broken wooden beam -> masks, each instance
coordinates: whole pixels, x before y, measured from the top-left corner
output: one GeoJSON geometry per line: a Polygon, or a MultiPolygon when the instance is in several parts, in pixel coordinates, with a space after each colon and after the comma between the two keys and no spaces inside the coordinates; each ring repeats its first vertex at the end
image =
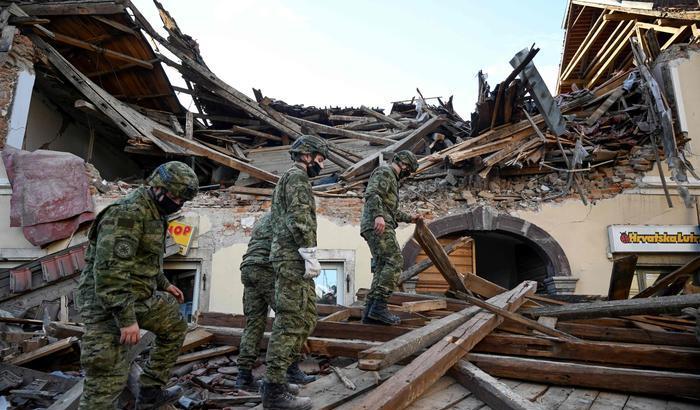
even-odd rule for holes
{"type": "Polygon", "coordinates": [[[153,135],[157,138],[184,148],[194,154],[206,157],[217,163],[246,173],[258,179],[269,182],[274,184],[279,180],[279,176],[251,165],[234,157],[223,154],[215,150],[205,146],[193,140],[191,140],[157,129],[153,129],[153,135]]]}
{"type": "Polygon", "coordinates": [[[507,290],[493,283],[474,274],[467,274],[461,277],[457,272],[443,248],[424,222],[420,221],[415,226],[414,237],[447,281],[452,290],[465,292],[470,291],[486,297],[493,297],[507,290]]]}
{"type": "Polygon", "coordinates": [[[473,364],[465,360],[462,360],[452,367],[449,374],[456,379],[459,383],[470,391],[480,400],[487,404],[494,409],[523,410],[537,410],[542,408],[512,390],[506,385],[483,371],[473,364]]]}
{"type": "Polygon", "coordinates": [[[651,314],[676,314],[686,307],[695,307],[700,305],[700,294],[683,295],[649,298],[581,303],[577,303],[560,306],[554,306],[529,309],[522,312],[534,317],[545,316],[557,317],[561,320],[586,319],[605,317],[615,317],[651,314]]]}
{"type": "Polygon", "coordinates": [[[568,360],[582,362],[590,362],[611,365],[647,367],[659,369],[669,369],[685,371],[696,373],[700,370],[700,349],[698,348],[645,344],[607,342],[583,340],[571,341],[564,341],[543,337],[536,336],[494,332],[483,339],[472,351],[479,353],[490,353],[504,355],[548,358],[554,360],[568,360]]]}
{"type": "Polygon", "coordinates": [[[409,135],[376,153],[354,164],[350,167],[341,175],[341,179],[348,180],[368,173],[375,169],[379,164],[379,158],[385,154],[398,152],[405,149],[410,150],[421,139],[436,129],[446,121],[443,117],[434,117],[415,130],[409,135]]]}
{"type": "Polygon", "coordinates": [[[405,302],[401,305],[399,309],[406,312],[421,312],[433,310],[437,310],[446,309],[447,303],[445,300],[435,299],[433,300],[425,300],[421,301],[405,302]]]}
{"type": "MultiPolygon", "coordinates": [[[[411,279],[433,265],[433,261],[429,258],[427,258],[413,265],[409,268],[402,272],[397,283],[399,287],[405,282],[411,279]]],[[[463,245],[473,241],[469,236],[464,236],[443,247],[445,253],[449,255],[463,245]]]]}
{"type": "Polygon", "coordinates": [[[201,328],[197,328],[186,333],[180,352],[186,352],[193,349],[211,342],[214,338],[213,334],[201,328]]]}
{"type": "Polygon", "coordinates": [[[579,339],[564,332],[551,328],[518,314],[496,306],[492,304],[469,295],[462,292],[456,292],[458,296],[466,301],[491,312],[499,315],[514,322],[522,324],[531,329],[536,330],[550,336],[570,341],[575,341],[579,339]]]}
{"type": "Polygon", "coordinates": [[[694,334],[690,333],[645,330],[634,328],[626,328],[610,326],[601,326],[588,324],[568,322],[558,322],[556,327],[561,330],[577,337],[591,340],[630,343],[636,343],[695,347],[700,346],[700,342],[696,338],[694,334]]]}
{"type": "Polygon", "coordinates": [[[350,130],[337,128],[290,116],[285,116],[300,125],[306,127],[315,132],[323,134],[341,136],[347,138],[362,140],[372,143],[386,146],[394,144],[395,141],[385,138],[377,137],[372,135],[350,130]]]}
{"type": "MultiPolygon", "coordinates": [[[[359,368],[366,370],[378,370],[387,367],[400,361],[439,341],[470,319],[480,311],[479,307],[472,306],[467,307],[467,308],[440,319],[432,321],[425,326],[421,327],[380,345],[361,352],[359,355],[359,368]]],[[[498,299],[493,298],[489,301],[495,301],[498,299]]]]}
{"type": "MultiPolygon", "coordinates": [[[[455,364],[468,353],[470,349],[501,323],[503,318],[488,312],[480,312],[454,331],[447,337],[437,342],[424,353],[419,356],[379,387],[365,396],[357,408],[370,409],[387,409],[404,408],[414,401],[430,387],[434,382],[440,378],[455,364]]],[[[495,305],[515,311],[525,300],[526,295],[534,293],[537,283],[530,281],[525,281],[512,290],[499,295],[498,300],[494,301],[495,305]]]]}
{"type": "Polygon", "coordinates": [[[631,284],[635,274],[637,259],[637,255],[628,255],[614,260],[612,270],[609,288],[608,297],[609,300],[623,300],[628,299],[630,291],[631,284]]]}
{"type": "Polygon", "coordinates": [[[219,347],[213,348],[201,351],[180,355],[174,364],[178,365],[207,358],[219,356],[230,353],[235,353],[239,348],[235,346],[221,346],[219,347]]]}
{"type": "Polygon", "coordinates": [[[576,386],[633,393],[648,394],[681,397],[700,398],[700,375],[674,372],[625,368],[613,367],[538,359],[471,353],[466,358],[484,371],[493,376],[543,383],[570,386],[576,386]]]}
{"type": "Polygon", "coordinates": [[[7,362],[14,365],[24,365],[33,361],[73,347],[78,341],[78,337],[69,337],[39,348],[30,352],[18,355],[7,362]]]}
{"type": "Polygon", "coordinates": [[[654,284],[643,290],[633,297],[634,299],[639,298],[646,298],[657,294],[661,292],[680,278],[687,277],[699,270],[700,270],[700,256],[698,256],[676,270],[661,278],[656,282],[654,284]]]}
{"type": "Polygon", "coordinates": [[[371,116],[390,125],[395,128],[398,128],[402,130],[407,130],[408,126],[390,117],[379,112],[373,110],[363,105],[361,108],[362,111],[371,116]]]}

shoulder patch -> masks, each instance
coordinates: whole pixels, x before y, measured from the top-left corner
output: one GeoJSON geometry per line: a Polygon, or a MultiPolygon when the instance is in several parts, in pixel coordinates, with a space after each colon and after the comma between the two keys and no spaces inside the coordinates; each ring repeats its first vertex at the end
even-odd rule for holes
{"type": "Polygon", "coordinates": [[[133,257],[135,254],[135,245],[131,241],[124,239],[116,239],[114,247],[114,254],[118,257],[124,259],[133,257]]]}

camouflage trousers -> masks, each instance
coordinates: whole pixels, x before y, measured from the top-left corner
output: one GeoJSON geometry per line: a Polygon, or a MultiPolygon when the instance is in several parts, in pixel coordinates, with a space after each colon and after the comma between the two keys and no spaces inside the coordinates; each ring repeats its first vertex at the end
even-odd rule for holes
{"type": "Polygon", "coordinates": [[[396,232],[392,229],[385,229],[382,235],[376,234],[373,230],[369,230],[362,233],[363,237],[368,244],[372,257],[372,269],[373,277],[371,287],[367,297],[368,300],[379,300],[386,301],[390,297],[394,290],[398,279],[403,267],[403,259],[401,251],[396,238],[396,232]]]}
{"type": "MultiPolygon", "coordinates": [[[[81,363],[85,376],[84,388],[80,403],[80,410],[116,409],[116,401],[126,384],[131,363],[128,363],[125,357],[130,347],[119,343],[120,331],[114,319],[95,323],[86,323],[81,345],[81,363]]],[[[156,292],[152,298],[134,304],[139,327],[155,334],[156,338],[147,363],[141,376],[140,383],[141,387],[157,387],[164,386],[170,378],[170,373],[181,348],[188,325],[181,317],[178,303],[170,293],[156,292]]],[[[89,317],[83,319],[89,322],[89,317]]]]}
{"type": "Polygon", "coordinates": [[[241,280],[244,286],[243,307],[246,323],[239,347],[238,365],[239,369],[252,369],[258,357],[261,342],[266,326],[269,308],[274,306],[275,273],[271,265],[253,264],[241,266],[241,280]]]}
{"type": "Polygon", "coordinates": [[[290,364],[298,359],[301,349],[314,328],[317,320],[315,288],[313,279],[303,279],[305,271],[304,261],[277,261],[272,263],[276,274],[275,291],[275,317],[266,355],[266,380],[271,383],[286,383],[286,371],[290,364]]]}

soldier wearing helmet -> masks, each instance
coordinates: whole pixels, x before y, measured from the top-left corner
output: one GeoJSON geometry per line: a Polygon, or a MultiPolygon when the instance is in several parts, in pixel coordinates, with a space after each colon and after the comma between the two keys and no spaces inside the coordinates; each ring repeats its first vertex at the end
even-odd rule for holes
{"type": "Polygon", "coordinates": [[[371,288],[366,300],[363,316],[363,323],[372,323],[394,325],[400,323],[400,319],[395,315],[391,314],[387,308],[387,301],[396,285],[397,280],[403,266],[403,258],[396,237],[395,230],[399,222],[414,223],[422,219],[421,215],[409,215],[399,209],[399,183],[400,179],[407,177],[418,169],[418,161],[412,152],[405,150],[395,154],[391,164],[378,167],[371,175],[364,195],[365,200],[361,222],[361,234],[368,244],[372,255],[372,266],[373,278],[371,288]]]}
{"type": "Polygon", "coordinates": [[[297,373],[302,372],[298,367],[299,352],[315,326],[317,314],[316,310],[314,278],[320,274],[321,267],[316,256],[317,236],[317,226],[314,196],[309,178],[318,175],[323,168],[323,163],[328,155],[327,143],[319,137],[305,135],[296,140],[290,148],[290,154],[295,165],[285,172],[278,182],[272,195],[271,215],[272,239],[269,258],[275,272],[275,316],[266,356],[267,367],[262,393],[263,408],[268,409],[311,409],[312,403],[308,397],[296,397],[287,392],[286,383],[290,372],[297,373]]]}
{"type": "Polygon", "coordinates": [[[140,329],[147,329],[156,335],[155,347],[141,377],[137,408],[142,409],[155,408],[178,399],[182,389],[162,389],[169,379],[171,369],[179,353],[187,327],[179,312],[179,304],[184,302],[183,292],[168,281],[163,272],[163,257],[168,215],[180,209],[185,201],[193,199],[198,190],[198,180],[193,170],[183,163],[172,161],[159,166],[143,186],[110,205],[98,214],[88,234],[89,243],[86,253],[86,265],[80,277],[76,303],[86,327],[81,346],[81,364],[86,376],[79,409],[100,409],[117,408],[116,400],[126,384],[130,366],[125,357],[129,347],[140,340],[140,329]]]}

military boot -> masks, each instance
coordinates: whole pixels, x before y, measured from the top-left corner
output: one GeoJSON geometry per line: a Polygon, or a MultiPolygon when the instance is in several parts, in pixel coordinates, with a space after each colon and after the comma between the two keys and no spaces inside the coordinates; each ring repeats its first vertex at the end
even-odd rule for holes
{"type": "Polygon", "coordinates": [[[172,386],[172,387],[165,389],[158,387],[143,387],[140,389],[138,397],[136,401],[136,410],[156,409],[167,404],[176,403],[183,394],[183,389],[179,386],[172,386]]]}
{"type": "Polygon", "coordinates": [[[256,382],[250,369],[243,369],[239,368],[239,372],[236,379],[235,384],[235,388],[239,390],[243,390],[249,392],[259,392],[260,384],[256,382]]]}
{"type": "Polygon", "coordinates": [[[376,321],[381,324],[390,325],[396,325],[400,324],[400,318],[392,313],[388,310],[386,301],[379,300],[375,300],[368,314],[368,318],[376,321]]]}
{"type": "Polygon", "coordinates": [[[375,320],[369,318],[368,315],[374,303],[374,299],[367,299],[365,302],[365,306],[363,310],[362,319],[362,323],[365,324],[379,324],[379,322],[375,320]]]}
{"type": "Polygon", "coordinates": [[[306,397],[297,397],[290,394],[287,384],[263,382],[262,390],[262,400],[263,408],[269,410],[310,410],[312,407],[312,402],[310,398],[306,397]]]}
{"type": "Polygon", "coordinates": [[[308,375],[299,368],[298,361],[294,361],[288,368],[286,374],[287,381],[290,383],[299,384],[307,384],[312,382],[316,380],[316,376],[308,375]]]}

